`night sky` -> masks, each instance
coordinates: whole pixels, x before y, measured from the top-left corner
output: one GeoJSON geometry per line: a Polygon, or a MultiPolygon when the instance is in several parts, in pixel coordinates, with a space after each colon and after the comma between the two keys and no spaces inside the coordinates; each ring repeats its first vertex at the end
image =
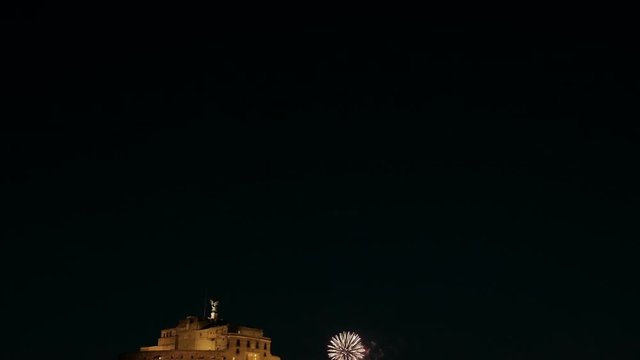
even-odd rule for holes
{"type": "Polygon", "coordinates": [[[385,360],[422,359],[637,359],[640,349],[638,273],[640,176],[639,52],[628,19],[584,18],[575,13],[544,18],[501,17],[491,9],[480,15],[470,8],[450,16],[418,11],[331,16],[331,11],[296,8],[298,16],[286,16],[285,7],[215,7],[51,4],[38,6],[10,6],[3,9],[0,148],[0,181],[3,359],[47,358],[116,360],[117,354],[154,344],[161,331],[188,315],[202,315],[205,295],[219,299],[222,318],[237,324],[262,328],[273,341],[272,352],[286,360],[324,360],[327,340],[338,331],[353,330],[382,347],[385,360]]]}

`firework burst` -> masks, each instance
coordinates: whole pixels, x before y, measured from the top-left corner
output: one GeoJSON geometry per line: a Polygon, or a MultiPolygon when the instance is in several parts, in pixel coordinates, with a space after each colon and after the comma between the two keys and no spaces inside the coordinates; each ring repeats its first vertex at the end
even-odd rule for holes
{"type": "Polygon", "coordinates": [[[360,336],[358,334],[351,332],[342,332],[332,337],[328,346],[328,355],[331,360],[362,360],[366,352],[366,351],[361,342],[360,336]]]}

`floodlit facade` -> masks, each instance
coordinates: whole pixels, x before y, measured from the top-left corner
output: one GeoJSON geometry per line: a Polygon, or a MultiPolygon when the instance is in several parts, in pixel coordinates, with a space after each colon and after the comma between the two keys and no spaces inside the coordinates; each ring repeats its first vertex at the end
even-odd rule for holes
{"type": "Polygon", "coordinates": [[[262,329],[231,325],[223,321],[217,319],[217,314],[212,311],[212,316],[206,319],[193,316],[188,316],[179,322],[176,327],[161,330],[157,345],[142,347],[136,352],[125,353],[120,355],[119,360],[253,360],[280,360],[280,357],[271,354],[271,339],[264,336],[262,329]]]}

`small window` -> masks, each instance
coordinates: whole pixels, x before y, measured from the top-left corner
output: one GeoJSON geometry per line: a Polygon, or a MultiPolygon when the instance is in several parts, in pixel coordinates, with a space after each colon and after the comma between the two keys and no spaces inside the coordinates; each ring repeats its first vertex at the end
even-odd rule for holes
{"type": "Polygon", "coordinates": [[[267,345],[265,342],[263,348],[265,350],[267,349],[267,345]]]}
{"type": "Polygon", "coordinates": [[[236,354],[239,354],[240,352],[238,347],[236,350],[236,354]]]}
{"type": "Polygon", "coordinates": [[[249,348],[250,348],[250,342],[248,339],[246,347],[249,348]]]}

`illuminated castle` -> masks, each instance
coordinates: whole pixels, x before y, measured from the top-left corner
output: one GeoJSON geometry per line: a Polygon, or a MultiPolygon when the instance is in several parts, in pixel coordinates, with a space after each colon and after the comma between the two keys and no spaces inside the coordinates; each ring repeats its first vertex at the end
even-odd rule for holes
{"type": "Polygon", "coordinates": [[[119,360],[242,360],[280,360],[280,357],[271,354],[271,338],[264,337],[262,329],[231,325],[219,319],[217,309],[218,301],[211,301],[211,316],[205,319],[192,316],[188,316],[179,322],[176,327],[162,330],[156,346],[141,347],[137,352],[124,353],[119,356],[119,360]]]}

